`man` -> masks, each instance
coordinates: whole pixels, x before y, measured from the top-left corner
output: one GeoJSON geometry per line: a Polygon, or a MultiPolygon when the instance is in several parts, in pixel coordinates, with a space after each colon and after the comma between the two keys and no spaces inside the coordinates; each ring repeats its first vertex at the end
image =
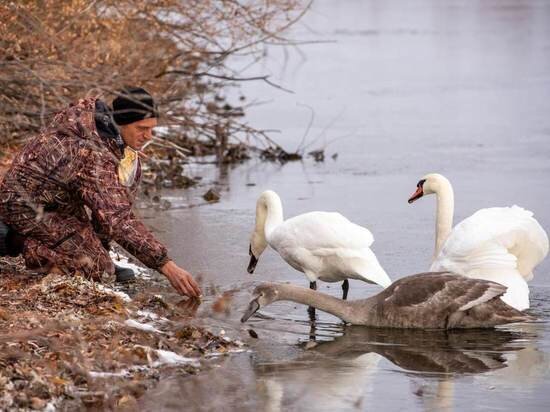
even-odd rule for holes
{"type": "Polygon", "coordinates": [[[113,102],[113,114],[103,101],[93,98],[83,99],[56,115],[51,125],[30,141],[15,158],[0,186],[0,232],[6,232],[4,236],[0,233],[0,253],[16,255],[22,252],[27,268],[48,271],[60,271],[67,274],[80,273],[86,277],[99,280],[104,273],[112,274],[116,271],[108,252],[108,242],[114,240],[147,266],[164,274],[179,293],[192,297],[200,296],[201,291],[193,277],[169,258],[166,249],[133,213],[132,206],[141,174],[138,152],[151,139],[158,115],[153,99],[143,88],[126,88],[113,102]]]}

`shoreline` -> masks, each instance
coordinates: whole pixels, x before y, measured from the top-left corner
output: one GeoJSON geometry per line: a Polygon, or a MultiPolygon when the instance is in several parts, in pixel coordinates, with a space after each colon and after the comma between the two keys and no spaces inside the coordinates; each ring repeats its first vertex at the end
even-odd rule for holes
{"type": "Polygon", "coordinates": [[[218,356],[245,351],[243,342],[214,334],[193,317],[199,304],[184,298],[175,305],[159,294],[149,293],[146,288],[150,282],[138,276],[135,286],[136,292],[132,299],[123,293],[115,291],[106,284],[98,284],[76,276],[40,275],[25,270],[20,258],[0,260],[0,331],[0,372],[0,409],[27,408],[42,410],[77,409],[84,407],[107,408],[131,408],[137,406],[137,399],[168,373],[180,375],[196,374],[210,367],[218,356]]]}

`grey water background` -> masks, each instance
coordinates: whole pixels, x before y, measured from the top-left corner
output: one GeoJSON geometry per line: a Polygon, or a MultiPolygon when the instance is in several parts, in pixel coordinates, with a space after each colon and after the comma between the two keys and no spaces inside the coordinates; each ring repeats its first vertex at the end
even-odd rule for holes
{"type": "MultiPolygon", "coordinates": [[[[482,207],[519,205],[532,211],[543,227],[550,231],[550,1],[344,1],[316,0],[306,17],[291,30],[292,38],[317,42],[286,48],[268,47],[263,64],[250,67],[240,75],[250,76],[268,73],[271,80],[294,92],[286,93],[261,82],[245,82],[241,93],[260,102],[247,110],[247,122],[256,127],[279,130],[271,136],[289,152],[298,149],[314,112],[314,118],[305,140],[308,150],[325,148],[326,160],[318,163],[311,158],[281,165],[253,159],[243,164],[221,167],[192,163],[187,170],[192,175],[205,175],[203,186],[183,192],[162,192],[175,208],[161,212],[143,211],[143,216],[169,248],[172,257],[204,281],[206,295],[198,319],[247,342],[251,351],[231,356],[195,377],[166,378],[141,401],[144,410],[366,410],[376,408],[387,410],[547,410],[550,399],[550,258],[540,264],[530,285],[532,310],[542,321],[536,324],[511,326],[497,331],[439,333],[400,331],[388,332],[346,327],[330,315],[318,313],[317,329],[311,333],[305,307],[282,301],[263,310],[267,318],[254,318],[243,326],[238,322],[254,284],[261,281],[287,281],[307,287],[306,277],[287,266],[277,254],[268,250],[261,258],[254,276],[247,273],[248,239],[254,223],[255,199],[265,188],[280,193],[286,217],[314,210],[338,211],[375,234],[374,252],[392,279],[427,270],[434,247],[435,197],[427,197],[410,206],[405,202],[424,173],[439,172],[450,178],[455,190],[455,224],[482,207]],[[218,293],[235,290],[229,316],[213,316],[208,308],[218,293]],[[220,203],[191,208],[179,207],[201,203],[200,194],[213,185],[222,193],[220,203]],[[249,338],[247,328],[256,330],[260,339],[249,338]]],[[[350,299],[364,297],[381,290],[374,286],[351,280],[350,299]]],[[[321,284],[320,291],[340,296],[339,284],[321,284]]],[[[235,69],[246,67],[246,59],[234,60],[235,69]]]]}

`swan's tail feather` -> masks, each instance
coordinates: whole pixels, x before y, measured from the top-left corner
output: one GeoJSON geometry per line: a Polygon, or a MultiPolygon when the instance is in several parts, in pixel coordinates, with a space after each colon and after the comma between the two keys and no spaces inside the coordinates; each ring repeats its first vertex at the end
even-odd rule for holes
{"type": "Polygon", "coordinates": [[[374,253],[369,249],[365,249],[364,254],[366,258],[362,259],[357,271],[358,278],[364,281],[377,284],[385,288],[391,285],[392,283],[391,279],[382,267],[378,261],[374,253]]]}

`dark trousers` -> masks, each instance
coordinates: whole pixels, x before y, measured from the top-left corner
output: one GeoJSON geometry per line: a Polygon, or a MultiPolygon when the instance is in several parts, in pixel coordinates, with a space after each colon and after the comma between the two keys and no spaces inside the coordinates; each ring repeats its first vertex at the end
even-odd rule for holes
{"type": "Polygon", "coordinates": [[[80,274],[84,277],[99,280],[103,274],[114,274],[114,265],[108,253],[108,241],[95,230],[93,220],[89,219],[85,213],[78,213],[78,216],[62,214],[52,211],[39,214],[27,207],[20,208],[15,206],[2,210],[2,220],[20,235],[24,237],[22,254],[28,269],[35,270],[48,271],[55,266],[66,274],[80,274]]]}

